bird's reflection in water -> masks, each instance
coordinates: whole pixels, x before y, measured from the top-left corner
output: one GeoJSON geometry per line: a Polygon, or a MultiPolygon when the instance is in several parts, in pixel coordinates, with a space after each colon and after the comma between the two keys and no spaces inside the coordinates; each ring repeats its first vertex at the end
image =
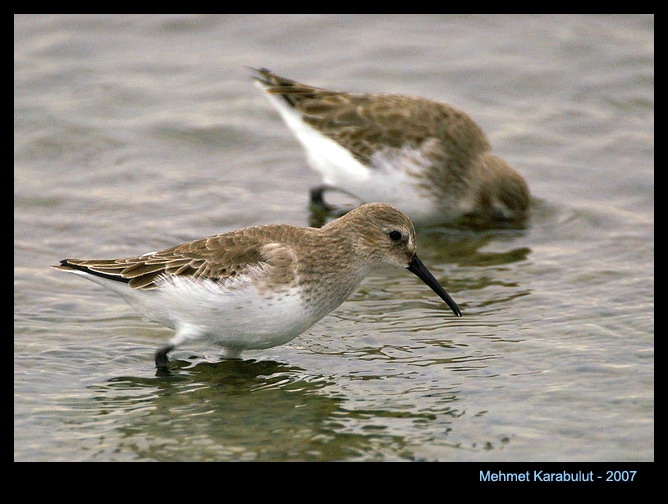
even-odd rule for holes
{"type": "MultiPolygon", "coordinates": [[[[97,422],[109,422],[108,428],[114,430],[113,453],[122,453],[125,461],[131,453],[133,459],[163,461],[301,461],[346,460],[383,458],[382,453],[406,445],[404,459],[411,460],[416,456],[402,435],[383,429],[368,431],[347,428],[358,423],[360,412],[350,408],[349,401],[338,393],[330,380],[307,372],[298,367],[273,361],[237,360],[206,361],[193,358],[185,360],[174,360],[173,374],[166,377],[118,377],[110,379],[106,384],[94,386],[93,405],[88,399],[85,406],[97,422]]],[[[364,415],[371,424],[381,423],[395,413],[381,409],[364,411],[364,415]]],[[[409,417],[416,415],[413,421],[425,422],[422,412],[402,412],[402,421],[411,421],[409,417]]],[[[449,422],[455,417],[446,412],[447,421],[440,417],[437,422],[449,422]]],[[[100,439],[101,444],[109,443],[106,439],[100,439]]]]}

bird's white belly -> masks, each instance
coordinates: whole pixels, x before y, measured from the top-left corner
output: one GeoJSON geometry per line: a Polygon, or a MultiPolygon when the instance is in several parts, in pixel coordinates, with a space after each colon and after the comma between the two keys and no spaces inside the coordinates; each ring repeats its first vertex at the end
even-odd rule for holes
{"type": "Polygon", "coordinates": [[[246,285],[240,288],[228,289],[213,281],[197,282],[176,277],[175,281],[163,284],[160,288],[146,293],[154,296],[149,307],[148,298],[143,300],[147,317],[177,330],[175,337],[180,345],[182,340],[203,338],[220,346],[241,349],[262,349],[286,343],[300,334],[320,319],[304,303],[297,288],[293,287],[274,292],[259,292],[253,285],[246,285]]]}
{"type": "Polygon", "coordinates": [[[424,173],[429,168],[427,159],[409,148],[388,150],[372,155],[372,168],[365,166],[354,158],[344,149],[334,142],[330,141],[336,148],[348,154],[349,159],[344,156],[327,156],[324,150],[307,149],[308,158],[312,167],[321,173],[324,183],[343,190],[359,198],[362,203],[377,202],[389,203],[408,214],[415,223],[422,223],[439,217],[433,194],[429,189],[429,182],[424,173]]]}
{"type": "Polygon", "coordinates": [[[127,284],[79,272],[72,272],[100,284],[116,292],[145,319],[155,322],[177,330],[170,343],[176,345],[193,340],[204,339],[214,344],[232,349],[231,355],[245,349],[259,349],[273,347],[290,341],[317,322],[326,313],[335,307],[328,307],[324,310],[309,309],[297,287],[284,288],[278,291],[260,290],[247,278],[232,288],[228,288],[215,281],[176,277],[161,283],[159,288],[147,290],[130,289],[127,284]]]}

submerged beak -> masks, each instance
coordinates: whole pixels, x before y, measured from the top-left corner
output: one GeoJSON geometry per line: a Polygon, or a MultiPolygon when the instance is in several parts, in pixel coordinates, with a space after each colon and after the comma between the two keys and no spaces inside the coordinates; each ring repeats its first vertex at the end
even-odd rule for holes
{"type": "Polygon", "coordinates": [[[413,255],[413,257],[408,265],[407,269],[416,275],[446,302],[456,316],[461,317],[462,315],[460,309],[456,303],[440,284],[438,281],[424,265],[417,255],[413,255]]]}

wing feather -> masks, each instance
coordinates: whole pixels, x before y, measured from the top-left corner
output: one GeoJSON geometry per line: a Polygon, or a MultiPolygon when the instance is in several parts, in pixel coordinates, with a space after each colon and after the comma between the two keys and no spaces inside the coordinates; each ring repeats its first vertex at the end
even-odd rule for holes
{"type": "MultiPolygon", "coordinates": [[[[277,243],[288,226],[262,226],[258,228],[250,228],[211,236],[152,253],[127,258],[98,260],[64,259],[55,268],[65,270],[77,270],[113,280],[128,283],[130,287],[137,289],[149,289],[157,287],[161,279],[177,276],[211,280],[222,282],[259,272],[258,268],[267,272],[267,282],[291,282],[290,278],[272,277],[272,268],[276,263],[281,262],[281,271],[285,271],[286,262],[296,257],[289,246],[277,243]]],[[[294,276],[296,266],[289,269],[294,276]]]]}

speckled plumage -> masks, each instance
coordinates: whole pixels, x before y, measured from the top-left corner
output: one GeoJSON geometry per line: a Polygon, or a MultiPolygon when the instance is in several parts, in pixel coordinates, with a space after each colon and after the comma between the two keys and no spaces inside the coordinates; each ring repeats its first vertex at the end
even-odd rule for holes
{"type": "Polygon", "coordinates": [[[168,345],[156,351],[156,365],[160,371],[166,369],[168,351],[189,340],[207,339],[222,347],[228,357],[239,357],[243,350],[268,348],[290,341],[340,305],[355,289],[367,275],[385,264],[407,268],[418,276],[446,302],[457,316],[462,315],[456,304],[424,266],[415,253],[415,231],[409,218],[391,206],[383,204],[367,204],[357,208],[321,228],[275,225],[253,227],[211,236],[163,250],[129,258],[97,260],[64,259],[56,268],[80,275],[116,292],[145,317],[177,330],[168,345]]]}
{"type": "Polygon", "coordinates": [[[324,185],[312,193],[321,194],[323,189],[338,189],[355,196],[362,202],[386,202],[396,206],[409,215],[416,225],[461,224],[485,227],[521,226],[528,216],[530,201],[529,188],[524,178],[503,160],[492,153],[489,141],[477,124],[464,112],[450,105],[422,98],[391,94],[336,92],[303,84],[277,75],[266,69],[253,69],[255,82],[264,92],[304,148],[308,162],[322,177],[324,185]]]}

